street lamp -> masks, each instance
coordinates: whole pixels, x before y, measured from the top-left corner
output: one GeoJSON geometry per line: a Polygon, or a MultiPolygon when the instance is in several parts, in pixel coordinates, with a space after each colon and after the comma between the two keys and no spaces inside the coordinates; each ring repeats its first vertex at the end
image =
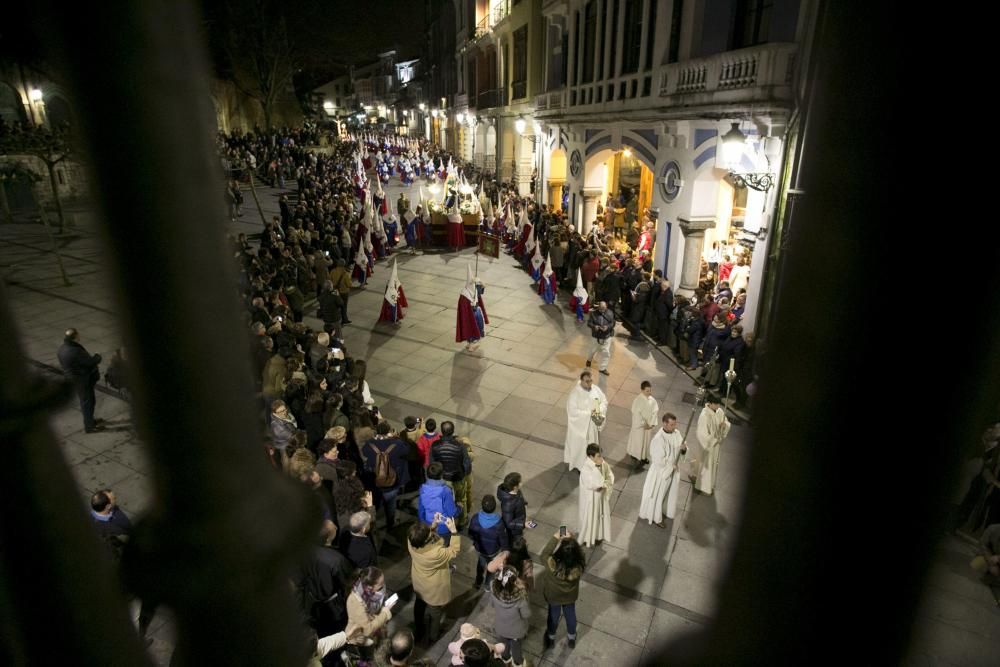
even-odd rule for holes
{"type": "Polygon", "coordinates": [[[745,150],[747,138],[740,130],[738,122],[733,122],[729,131],[722,136],[723,163],[737,188],[744,188],[748,187],[761,192],[766,192],[774,185],[774,175],[768,172],[737,172],[745,150]]]}
{"type": "Polygon", "coordinates": [[[515,120],[514,125],[516,132],[524,138],[530,141],[534,145],[539,141],[540,137],[541,126],[537,121],[533,123],[533,132],[529,134],[525,134],[527,127],[527,122],[521,115],[515,120]]]}
{"type": "Polygon", "coordinates": [[[43,94],[41,90],[37,88],[34,88],[29,91],[29,99],[33,102],[37,102],[43,100],[43,94]]]}
{"type": "Polygon", "coordinates": [[[424,111],[426,107],[424,103],[419,103],[418,107],[420,111],[424,111]]]}

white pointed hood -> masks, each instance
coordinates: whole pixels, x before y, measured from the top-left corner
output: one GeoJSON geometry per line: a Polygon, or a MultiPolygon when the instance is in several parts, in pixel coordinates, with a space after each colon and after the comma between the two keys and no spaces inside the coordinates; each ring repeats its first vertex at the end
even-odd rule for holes
{"type": "Polygon", "coordinates": [[[359,267],[364,271],[367,267],[367,257],[365,253],[364,244],[362,244],[358,249],[355,260],[355,265],[359,267]]]}
{"type": "Polygon", "coordinates": [[[551,254],[549,253],[546,257],[545,264],[545,268],[542,273],[543,277],[547,280],[554,274],[552,267],[551,254]]]}
{"type": "Polygon", "coordinates": [[[399,295],[401,284],[398,278],[398,273],[396,260],[394,258],[392,270],[386,289],[385,296],[385,300],[391,305],[396,305],[399,295]]]}
{"type": "Polygon", "coordinates": [[[531,263],[535,270],[539,269],[541,265],[545,260],[540,251],[540,245],[536,244],[534,248],[534,252],[531,258],[531,263]]]}
{"type": "Polygon", "coordinates": [[[476,288],[472,265],[470,262],[467,266],[467,278],[466,283],[460,293],[467,298],[472,305],[476,305],[478,302],[478,294],[476,288]]]}
{"type": "Polygon", "coordinates": [[[588,293],[584,285],[582,278],[582,273],[580,269],[578,269],[577,274],[576,288],[574,289],[573,294],[578,300],[580,304],[585,304],[588,299],[588,293]]]}

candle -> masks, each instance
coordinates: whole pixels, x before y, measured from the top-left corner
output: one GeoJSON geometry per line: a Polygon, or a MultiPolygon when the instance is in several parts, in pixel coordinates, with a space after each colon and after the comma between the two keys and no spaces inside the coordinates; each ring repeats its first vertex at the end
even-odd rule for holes
{"type": "Polygon", "coordinates": [[[736,358],[731,358],[729,364],[729,371],[734,371],[735,359],[736,358]]]}

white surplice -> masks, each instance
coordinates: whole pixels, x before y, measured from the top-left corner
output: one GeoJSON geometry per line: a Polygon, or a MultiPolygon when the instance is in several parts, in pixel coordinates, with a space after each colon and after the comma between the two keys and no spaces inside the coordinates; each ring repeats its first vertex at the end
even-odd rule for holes
{"type": "Polygon", "coordinates": [[[703,493],[712,494],[717,480],[721,445],[730,430],[730,424],[721,407],[715,410],[705,406],[700,414],[697,429],[697,436],[703,452],[703,460],[695,488],[703,493]]]}
{"type": "Polygon", "coordinates": [[[564,446],[564,462],[568,464],[570,470],[579,469],[586,460],[586,446],[591,443],[599,444],[599,433],[604,427],[604,423],[597,427],[591,417],[595,410],[605,417],[607,413],[608,401],[602,390],[594,384],[588,392],[578,383],[568,397],[566,406],[567,416],[567,430],[564,446]]]}
{"type": "Polygon", "coordinates": [[[649,459],[649,443],[655,431],[655,427],[658,421],[657,417],[659,410],[658,402],[651,396],[640,394],[634,400],[631,407],[632,421],[627,450],[629,455],[641,461],[649,459]],[[645,428],[650,425],[654,428],[645,428]]]}
{"type": "Polygon", "coordinates": [[[579,543],[584,546],[592,545],[598,541],[610,539],[611,498],[614,481],[614,475],[609,464],[605,461],[598,467],[592,460],[588,459],[582,464],[579,485],[579,518],[580,524],[578,538],[579,543]]]}
{"type": "Polygon", "coordinates": [[[683,441],[683,435],[677,430],[667,434],[661,427],[650,441],[650,465],[647,471],[642,493],[642,498],[639,514],[639,519],[645,519],[653,523],[661,523],[663,518],[663,502],[666,497],[666,516],[669,520],[674,518],[680,481],[680,472],[674,468],[678,460],[683,441]]]}

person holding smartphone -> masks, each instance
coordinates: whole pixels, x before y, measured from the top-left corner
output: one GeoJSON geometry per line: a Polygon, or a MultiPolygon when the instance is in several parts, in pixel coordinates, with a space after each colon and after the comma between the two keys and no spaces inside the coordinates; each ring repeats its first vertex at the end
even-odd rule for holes
{"type": "Polygon", "coordinates": [[[577,629],[575,604],[579,596],[579,584],[585,565],[584,551],[573,535],[564,524],[553,536],[543,550],[541,558],[545,566],[542,592],[548,606],[548,616],[543,648],[547,650],[555,646],[556,634],[561,616],[565,616],[566,620],[568,644],[570,649],[575,648],[577,629]]]}
{"type": "Polygon", "coordinates": [[[386,625],[392,616],[391,610],[397,597],[393,596],[388,599],[384,575],[379,568],[370,566],[359,569],[356,575],[347,601],[348,627],[360,627],[363,635],[366,639],[364,643],[368,646],[374,645],[377,639],[384,637],[386,625]]]}
{"type": "Polygon", "coordinates": [[[418,642],[427,641],[429,646],[438,639],[446,605],[451,599],[451,562],[460,554],[461,542],[453,517],[445,518],[443,522],[451,536],[450,543],[446,546],[436,530],[441,520],[440,513],[430,525],[419,522],[411,527],[408,536],[408,548],[411,558],[411,580],[417,597],[414,606],[415,637],[418,642]]]}

